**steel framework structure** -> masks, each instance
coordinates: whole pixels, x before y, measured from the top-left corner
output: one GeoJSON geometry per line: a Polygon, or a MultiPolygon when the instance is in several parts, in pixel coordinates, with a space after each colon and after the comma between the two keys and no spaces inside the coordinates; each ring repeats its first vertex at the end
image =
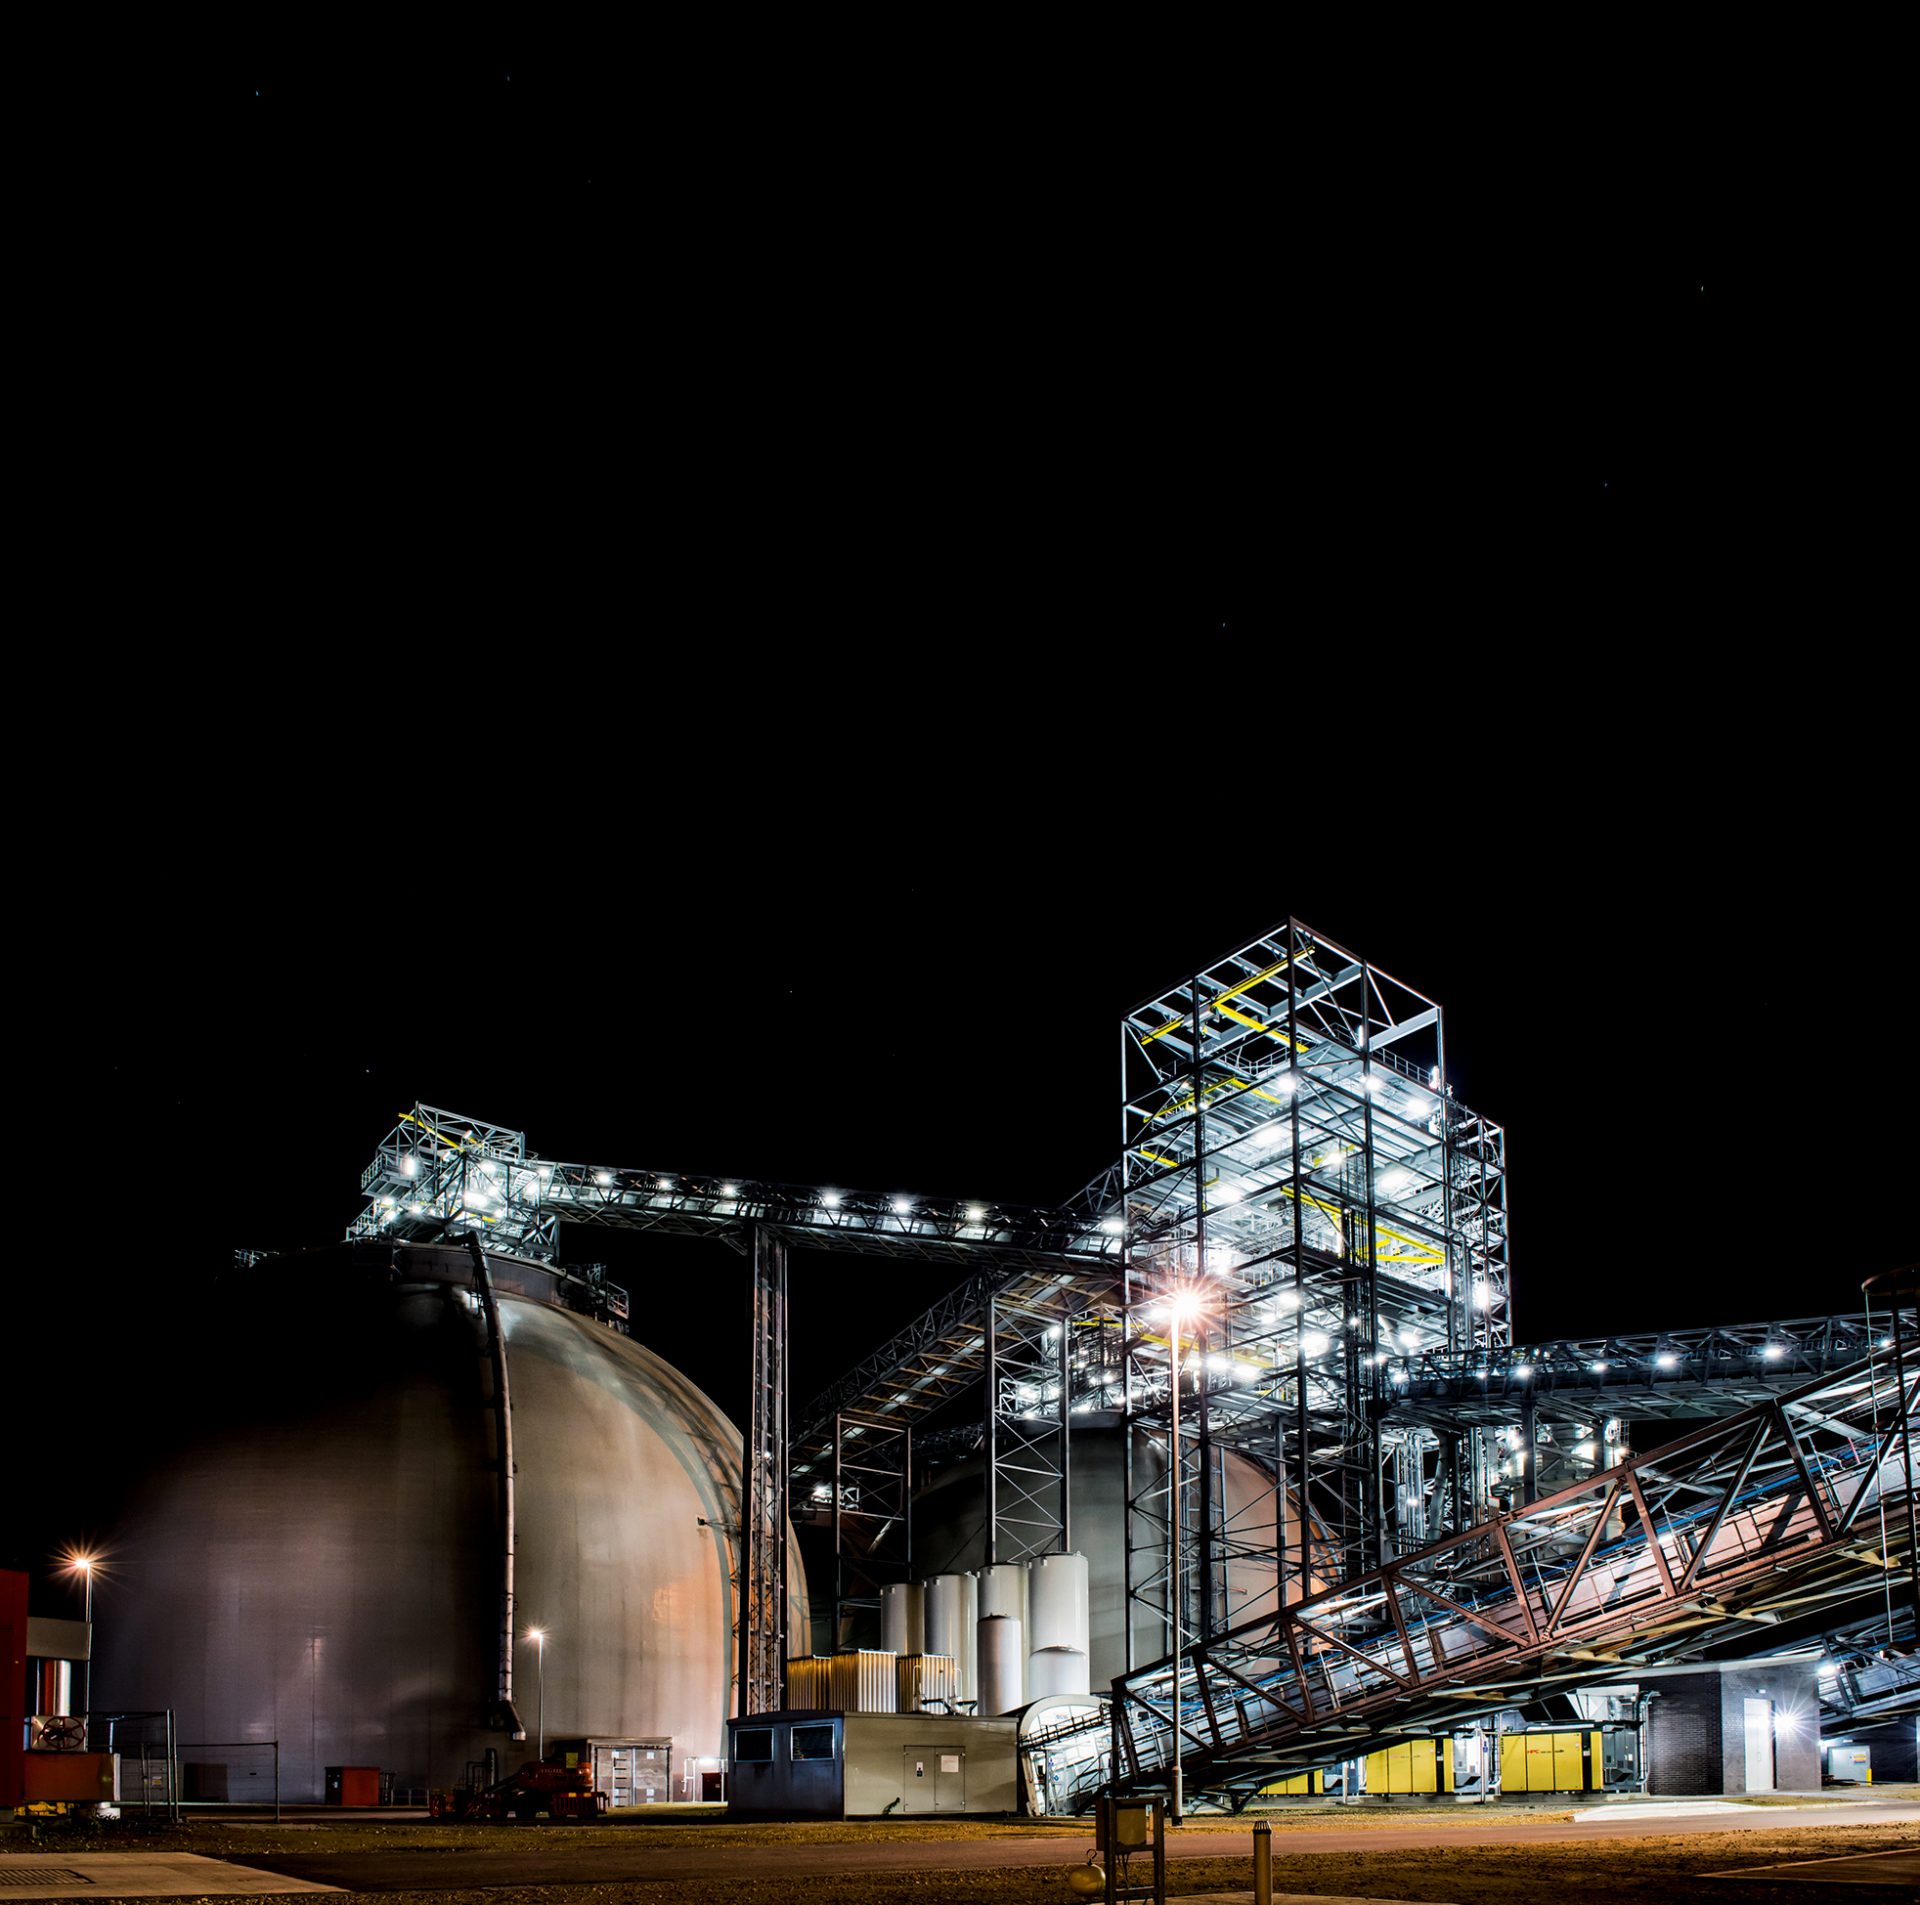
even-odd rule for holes
{"type": "Polygon", "coordinates": [[[1633,1418],[1724,1415],[1859,1356],[1871,1326],[1849,1318],[1515,1347],[1510,1327],[1504,1133],[1453,1097],[1439,1005],[1292,919],[1126,1013],[1121,1026],[1121,1156],[1106,1173],[1058,1207],[968,1202],[542,1160],[518,1132],[420,1104],[402,1115],[361,1178],[369,1203],[349,1233],[393,1240],[478,1226],[490,1247],[553,1260],[562,1224],[721,1238],[751,1257],[754,1363],[742,1528],[742,1700],[777,1698],[784,1596],[782,1517],[834,1519],[838,1603],[864,1605],[883,1569],[876,1533],[907,1521],[848,1510],[846,1477],[895,1437],[918,1471],[959,1450],[987,1452],[990,1561],[1069,1548],[1073,1435],[1091,1425],[1126,1431],[1127,1667],[1136,1665],[1135,1630],[1198,1643],[1413,1554],[1620,1459],[1633,1418]],[[789,1422],[783,1336],[787,1244],[916,1261],[958,1282],[789,1422]],[[1205,1299],[1181,1368],[1183,1432],[1174,1515],[1167,1293],[1179,1285],[1205,1299]],[[1223,1464],[1243,1454],[1273,1477],[1272,1508],[1256,1525],[1229,1512],[1223,1464]],[[1277,1562],[1262,1598],[1233,1605],[1233,1560],[1255,1546],[1277,1562]]]}
{"type": "MultiPolygon", "coordinates": [[[[1553,1679],[1630,1680],[1635,1668],[1708,1647],[1728,1633],[1811,1621],[1816,1632],[1873,1599],[1911,1563],[1914,1429],[1920,1379],[1905,1380],[1891,1349],[1553,1494],[1193,1646],[1183,1660],[1153,1663],[1115,1681],[1113,1768],[1122,1787],[1157,1785],[1177,1757],[1194,1783],[1242,1800],[1271,1781],[1368,1750],[1386,1735],[1450,1729],[1493,1706],[1516,1705],[1553,1679]]],[[[1081,1801],[1103,1782],[1093,1773],[1081,1801]]]]}

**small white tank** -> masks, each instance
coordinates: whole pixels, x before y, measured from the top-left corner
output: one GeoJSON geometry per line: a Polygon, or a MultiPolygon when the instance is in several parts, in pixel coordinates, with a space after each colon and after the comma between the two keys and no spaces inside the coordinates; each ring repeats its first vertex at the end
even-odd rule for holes
{"type": "MultiPolygon", "coordinates": [[[[1035,1651],[1056,1647],[1073,1648],[1085,1654],[1089,1649],[1088,1565],[1086,1555],[1056,1553],[1035,1558],[1029,1566],[1029,1621],[1031,1645],[1035,1651]]],[[[1040,1692],[1029,1683],[1030,1697],[1040,1697],[1040,1692]]]]}
{"type": "Polygon", "coordinates": [[[1082,1649],[1054,1646],[1036,1649],[1029,1655],[1027,1680],[1030,1700],[1037,1700],[1060,1695],[1088,1695],[1090,1691],[1088,1657],[1082,1649]]]}
{"type": "Polygon", "coordinates": [[[957,1662],[958,1698],[972,1698],[974,1639],[969,1615],[975,1602],[972,1578],[955,1572],[931,1577],[924,1584],[924,1652],[953,1658],[957,1662]]]}
{"type": "Polygon", "coordinates": [[[925,1651],[923,1589],[920,1583],[902,1582],[883,1585],[881,1592],[881,1642],[883,1649],[901,1656],[917,1655],[925,1651]]]}
{"type": "Polygon", "coordinates": [[[1013,1712],[1023,1704],[1022,1694],[1025,1663],[1021,1623],[1017,1617],[998,1614],[984,1614],[977,1625],[978,1661],[977,1689],[978,1713],[984,1716],[995,1716],[1013,1712]]]}
{"type": "MultiPolygon", "coordinates": [[[[1017,1563],[1000,1563],[983,1568],[978,1574],[979,1619],[984,1622],[989,1616],[1000,1616],[1018,1620],[1023,1638],[1029,1630],[1028,1577],[1026,1567],[1017,1563]]],[[[1024,1643],[1020,1654],[1021,1702],[1026,1700],[1024,1643]]]]}

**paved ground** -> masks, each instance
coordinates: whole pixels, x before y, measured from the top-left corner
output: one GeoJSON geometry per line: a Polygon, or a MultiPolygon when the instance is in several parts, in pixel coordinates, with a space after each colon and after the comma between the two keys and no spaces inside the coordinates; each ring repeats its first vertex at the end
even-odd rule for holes
{"type": "MultiPolygon", "coordinates": [[[[678,1847],[642,1830],[630,1845],[568,1846],[562,1828],[542,1831],[534,1844],[511,1840],[483,1849],[327,1852],[317,1839],[314,1850],[249,1856],[259,1868],[366,1892],[765,1876],[773,1868],[796,1882],[815,1875],[1075,1865],[1084,1858],[1087,1840],[1067,1835],[932,1842],[907,1837],[865,1843],[678,1847]]],[[[1920,1804],[1810,1801],[1804,1805],[1753,1807],[1704,1802],[1695,1807],[1579,1813],[1572,1822],[1490,1818],[1485,1824],[1447,1822],[1442,1842],[1449,1848],[1576,1842],[1823,1825],[1920,1825],[1920,1804]]],[[[1410,1826],[1302,1828],[1275,1835],[1276,1852],[1287,1855],[1380,1850],[1410,1826]]],[[[1252,1857],[1252,1827],[1197,1829],[1169,1834],[1168,1859],[1252,1857]]]]}
{"type": "Polygon", "coordinates": [[[331,1893],[333,1886],[188,1853],[47,1853],[0,1854],[0,1898],[15,1900],[251,1896],[331,1893]]]}

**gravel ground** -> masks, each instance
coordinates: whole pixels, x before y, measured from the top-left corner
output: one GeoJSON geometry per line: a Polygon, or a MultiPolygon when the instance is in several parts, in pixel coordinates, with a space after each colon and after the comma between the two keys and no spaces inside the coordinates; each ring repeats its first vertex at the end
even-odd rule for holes
{"type": "MultiPolygon", "coordinates": [[[[1839,1895],[1780,1880],[1714,1880],[1704,1875],[1784,1860],[1896,1849],[1920,1851],[1920,1829],[1905,1826],[1832,1824],[1578,1843],[1500,1847],[1447,1845],[1452,1829],[1485,1822],[1466,1810],[1384,1814],[1318,1808],[1273,1820],[1275,1891],[1428,1901],[1441,1905],[1510,1905],[1576,1894],[1581,1905],[1660,1905],[1697,1898],[1737,1905],[1789,1905],[1796,1900],[1912,1903],[1909,1884],[1851,1884],[1839,1895]],[[1362,1852],[1288,1854],[1288,1835],[1333,1823],[1377,1831],[1379,1846],[1362,1852]]],[[[40,1849],[100,1850],[147,1845],[237,1859],[281,1853],[438,1847],[525,1847],[537,1831],[546,1843],[634,1845],[638,1836],[676,1847],[817,1845],[1032,1837],[1047,1829],[1036,1822],[826,1823],[776,1825],[670,1824],[642,1827],[470,1827],[406,1822],[257,1825],[195,1820],[166,1834],[93,1827],[81,1834],[44,1833],[40,1849]]],[[[703,1905],[772,1905],[791,1898],[821,1905],[1057,1905],[1070,1898],[1059,1870],[1028,1868],[796,1877],[779,1873],[775,1856],[763,1876],[599,1884],[342,1894],[343,1905],[703,1905]]],[[[1184,1857],[1170,1868],[1170,1897],[1251,1887],[1250,1861],[1240,1852],[1230,1858],[1184,1857]]],[[[1088,1827],[1079,1823],[1052,1828],[1060,1837],[1087,1841],[1088,1827]]],[[[1208,1822],[1193,1822],[1180,1835],[1187,1847],[1206,1835],[1208,1822]]],[[[1533,1823],[1569,1818],[1567,1811],[1527,1810],[1533,1823]]],[[[22,1840],[7,1834],[0,1847],[22,1850],[22,1840]]],[[[1220,1829],[1245,1832],[1244,1820],[1220,1829]]]]}

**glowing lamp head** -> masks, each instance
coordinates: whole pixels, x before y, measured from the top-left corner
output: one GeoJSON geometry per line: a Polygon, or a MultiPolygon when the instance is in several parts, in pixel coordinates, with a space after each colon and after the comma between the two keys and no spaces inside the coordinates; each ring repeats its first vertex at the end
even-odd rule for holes
{"type": "Polygon", "coordinates": [[[1199,1293],[1191,1289],[1183,1289],[1175,1292],[1169,1299],[1169,1315],[1176,1324],[1190,1323],[1200,1312],[1202,1306],[1199,1293]]]}

